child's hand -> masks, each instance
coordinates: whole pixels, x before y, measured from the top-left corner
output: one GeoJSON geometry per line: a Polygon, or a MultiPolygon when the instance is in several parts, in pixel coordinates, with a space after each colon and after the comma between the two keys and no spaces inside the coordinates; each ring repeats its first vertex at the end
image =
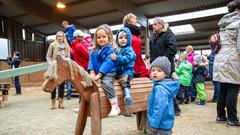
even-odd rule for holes
{"type": "Polygon", "coordinates": [[[102,77],[102,74],[100,73],[98,74],[94,77],[94,80],[97,81],[102,77]]]}
{"type": "Polygon", "coordinates": [[[111,59],[115,61],[116,59],[116,54],[110,54],[111,59]]]}

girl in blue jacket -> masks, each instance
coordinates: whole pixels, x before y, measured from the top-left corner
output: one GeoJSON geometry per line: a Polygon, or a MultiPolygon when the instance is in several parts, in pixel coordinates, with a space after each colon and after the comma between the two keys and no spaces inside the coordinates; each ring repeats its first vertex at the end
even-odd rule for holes
{"type": "Polygon", "coordinates": [[[108,116],[117,116],[120,112],[120,108],[119,110],[118,103],[116,93],[114,87],[114,81],[116,73],[116,67],[114,61],[113,62],[109,55],[114,53],[114,50],[112,46],[111,47],[113,38],[111,30],[108,25],[102,25],[97,28],[97,29],[94,35],[94,48],[92,52],[90,54],[88,69],[90,71],[90,75],[94,78],[95,81],[101,80],[101,84],[104,90],[107,97],[111,104],[111,111],[108,116]]]}
{"type": "Polygon", "coordinates": [[[148,111],[147,113],[148,123],[150,127],[151,135],[170,135],[174,124],[174,112],[173,99],[176,95],[178,91],[179,87],[179,80],[165,79],[170,76],[171,64],[170,62],[166,56],[160,56],[154,60],[151,65],[151,78],[153,79],[154,85],[154,86],[150,94],[148,101],[148,111]]]}
{"type": "Polygon", "coordinates": [[[130,81],[134,74],[134,65],[136,57],[136,55],[132,48],[132,37],[131,33],[129,29],[125,27],[123,27],[117,32],[116,39],[118,46],[118,47],[116,50],[116,54],[111,54],[111,58],[116,62],[117,66],[117,72],[119,80],[120,83],[124,90],[124,101],[127,106],[130,107],[132,106],[132,100],[130,86],[130,81]]]}

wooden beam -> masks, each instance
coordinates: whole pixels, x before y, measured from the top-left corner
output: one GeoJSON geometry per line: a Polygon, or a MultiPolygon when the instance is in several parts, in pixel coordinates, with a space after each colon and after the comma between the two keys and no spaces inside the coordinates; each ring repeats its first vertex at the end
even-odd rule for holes
{"type": "Polygon", "coordinates": [[[20,14],[13,16],[11,16],[10,19],[14,19],[20,17],[22,17],[30,14],[26,13],[22,13],[24,14],[20,14]]]}
{"type": "Polygon", "coordinates": [[[121,12],[125,14],[131,13],[135,14],[138,18],[138,23],[140,23],[143,27],[147,27],[147,21],[148,19],[140,9],[141,8],[137,8],[131,1],[127,0],[103,0],[105,1],[117,9],[121,12]]]}
{"type": "Polygon", "coordinates": [[[119,11],[116,9],[114,9],[112,10],[101,12],[100,12],[93,14],[82,16],[76,16],[75,18],[79,20],[88,18],[102,15],[111,13],[119,11]]]}
{"type": "Polygon", "coordinates": [[[33,27],[31,28],[43,26],[51,24],[52,23],[40,23],[42,24],[31,25],[28,27],[33,27]]]}
{"type": "Polygon", "coordinates": [[[70,2],[64,5],[67,5],[65,6],[69,8],[70,7],[75,6],[80,4],[84,4],[92,1],[96,1],[94,0],[80,0],[76,1],[70,2]]]}

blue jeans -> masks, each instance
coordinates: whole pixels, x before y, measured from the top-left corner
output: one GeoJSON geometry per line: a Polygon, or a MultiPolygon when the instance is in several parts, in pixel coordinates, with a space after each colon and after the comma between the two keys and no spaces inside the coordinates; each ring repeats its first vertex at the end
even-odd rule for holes
{"type": "Polygon", "coordinates": [[[71,96],[72,91],[71,84],[70,80],[66,80],[67,94],[67,96],[71,96]]]}
{"type": "Polygon", "coordinates": [[[13,79],[16,91],[16,94],[21,94],[21,86],[19,80],[19,76],[15,76],[17,77],[13,77],[13,79]]]}
{"type": "Polygon", "coordinates": [[[217,81],[212,81],[214,86],[214,92],[213,99],[216,100],[218,99],[219,89],[219,82],[217,81]]]}

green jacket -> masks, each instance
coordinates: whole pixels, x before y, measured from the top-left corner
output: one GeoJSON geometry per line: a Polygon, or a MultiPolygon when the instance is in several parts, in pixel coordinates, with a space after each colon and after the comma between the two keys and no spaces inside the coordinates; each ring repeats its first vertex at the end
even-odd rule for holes
{"type": "Polygon", "coordinates": [[[189,86],[191,85],[192,77],[192,67],[191,63],[190,63],[186,61],[184,61],[180,62],[180,63],[176,70],[176,74],[178,75],[180,84],[184,86],[189,86]]]}

